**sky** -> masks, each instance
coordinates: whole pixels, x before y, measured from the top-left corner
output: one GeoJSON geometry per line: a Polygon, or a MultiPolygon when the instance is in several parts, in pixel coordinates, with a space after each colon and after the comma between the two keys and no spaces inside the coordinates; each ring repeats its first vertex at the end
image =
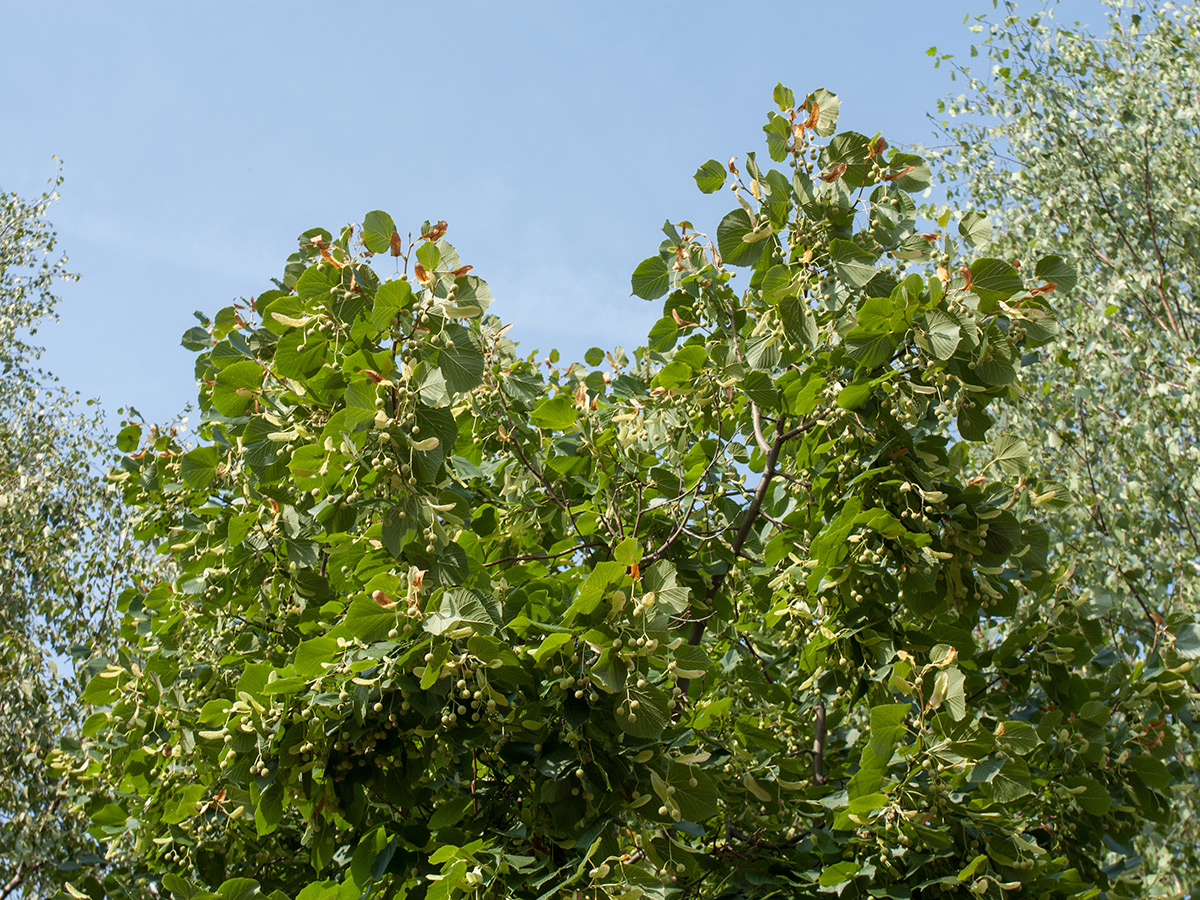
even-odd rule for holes
{"type": "MultiPolygon", "coordinates": [[[[894,147],[938,142],[930,118],[938,98],[963,90],[925,53],[931,45],[964,58],[973,40],[963,18],[991,11],[991,0],[862,0],[852,3],[765,0],[750,4],[663,0],[588,2],[517,0],[317,4],[306,0],[178,3],[0,0],[5,39],[0,58],[0,190],[38,195],[62,159],[65,182],[49,217],[80,281],[61,288],[60,321],[40,330],[44,364],[70,388],[101,400],[115,426],[119,407],[135,406],[147,421],[168,421],[196,398],[192,355],[178,344],[196,309],[208,313],[269,288],[302,231],[319,225],[335,232],[375,208],[391,212],[400,230],[417,232],[423,220],[448,220],[447,239],[490,285],[498,314],[525,351],[557,349],[572,360],[590,346],[639,346],[660,308],[630,296],[629,275],[638,262],[656,252],[664,220],[687,220],[709,232],[734,204],[729,194],[701,195],[691,175],[704,160],[765,151],[761,129],[777,81],[802,94],[825,86],[843,99],[839,128],[883,134],[894,147]]],[[[1057,18],[1103,25],[1098,0],[1062,0],[1057,18]]]]}

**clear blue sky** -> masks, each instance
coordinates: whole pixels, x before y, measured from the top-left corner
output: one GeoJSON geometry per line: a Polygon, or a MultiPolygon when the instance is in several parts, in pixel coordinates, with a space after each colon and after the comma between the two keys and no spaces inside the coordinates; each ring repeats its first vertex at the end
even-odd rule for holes
{"type": "MultiPolygon", "coordinates": [[[[962,89],[924,53],[931,46],[964,54],[972,40],[963,16],[992,10],[989,0],[814,2],[463,2],[63,2],[0,0],[5,45],[0,57],[0,188],[35,195],[54,172],[53,154],[65,160],[63,198],[50,215],[81,282],[64,288],[60,323],[41,331],[45,363],[70,387],[101,398],[109,410],[133,403],[151,420],[167,420],[195,397],[191,355],[178,345],[195,309],[209,312],[269,287],[302,230],[319,225],[334,230],[377,207],[392,213],[402,231],[429,220],[448,219],[448,238],[491,286],[499,314],[525,349],[556,347],[575,359],[589,346],[638,345],[658,309],[629,295],[629,272],[658,246],[662,221],[687,218],[708,231],[733,204],[727,193],[704,197],[690,178],[699,163],[763,149],[761,130],[777,80],[802,93],[824,85],[843,97],[841,127],[884,134],[894,146],[934,141],[927,115],[939,97],[962,89]]],[[[1058,16],[1103,26],[1097,0],[1063,0],[1058,16]]]]}

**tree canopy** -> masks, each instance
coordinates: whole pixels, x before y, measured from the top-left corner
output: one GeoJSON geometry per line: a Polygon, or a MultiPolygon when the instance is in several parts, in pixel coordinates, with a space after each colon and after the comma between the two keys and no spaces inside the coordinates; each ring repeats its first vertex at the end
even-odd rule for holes
{"type": "Polygon", "coordinates": [[[56,176],[50,189],[31,201],[11,192],[0,192],[0,548],[0,740],[0,900],[18,891],[20,896],[52,896],[67,872],[103,862],[85,831],[87,820],[64,804],[58,777],[46,771],[46,760],[62,736],[78,730],[80,708],[77,698],[88,674],[74,671],[74,662],[111,647],[115,638],[116,599],[129,571],[144,567],[146,560],[132,550],[116,493],[104,480],[103,460],[112,456],[98,416],[38,367],[37,327],[55,316],[56,282],[74,279],[56,248],[56,234],[45,218],[62,178],[56,176]]]}
{"type": "MultiPolygon", "coordinates": [[[[1200,530],[1200,453],[1195,420],[1200,393],[1200,305],[1195,294],[1200,256],[1200,163],[1197,158],[1200,81],[1200,12],[1194,4],[1158,6],[1113,0],[1106,34],[1060,25],[1046,15],[1023,17],[1008,3],[1004,19],[986,24],[985,57],[993,68],[988,78],[960,69],[971,91],[943,106],[950,147],[941,155],[957,201],[994,208],[988,252],[1030,264],[1030,247],[1055,247],[1078,266],[1080,285],[1055,306],[1065,337],[1032,370],[1023,401],[1006,408],[1003,427],[1029,437],[1034,473],[1066,502],[1043,507],[1059,556],[1072,562],[1078,602],[1117,633],[1116,650],[1151,667],[1161,664],[1156,649],[1169,634],[1191,657],[1200,651],[1200,530]]],[[[1176,896],[1198,869],[1196,817],[1190,812],[1165,847],[1151,833],[1132,856],[1143,862],[1128,873],[1149,896],[1176,896]]],[[[1168,720],[1179,731],[1178,761],[1194,771],[1196,719],[1190,702],[1168,720]]]]}
{"type": "Polygon", "coordinates": [[[701,191],[731,190],[737,204],[711,235],[668,221],[660,248],[633,271],[632,292],[664,310],[637,351],[590,349],[581,363],[521,353],[439,221],[403,237],[389,214],[372,210],[353,228],[305,231],[274,288],[221,310],[183,336],[198,355],[199,444],[132,422],[120,433],[119,483],[141,538],[162,547],[178,576],[124,591],[122,644],[87,686],[84,739],[57,757],[112,864],[108,878],[79,878],[67,893],[97,897],[154,881],[180,900],[207,898],[443,898],[877,896],[1134,896],[1109,876],[1147,822],[1169,822],[1173,784],[1185,777],[1163,717],[1185,704],[1189,645],[1162,633],[1153,666],[1129,659],[1070,581],[1070,561],[1051,556],[1042,514],[1057,498],[1033,478],[1027,440],[992,423],[1018,395],[1023,364],[1055,335],[1055,307],[1076,276],[1055,254],[1023,267],[977,253],[986,220],[972,211],[920,232],[913,195],[931,184],[928,163],[876,136],[836,131],[840,100],[825,89],[798,98],[780,84],[764,130],[772,169],[753,154],[696,170],[701,191]]]}

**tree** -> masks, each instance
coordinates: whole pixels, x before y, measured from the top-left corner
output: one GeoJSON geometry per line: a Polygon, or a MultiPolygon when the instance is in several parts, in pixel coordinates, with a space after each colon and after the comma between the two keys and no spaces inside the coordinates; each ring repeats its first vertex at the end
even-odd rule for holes
{"type": "MultiPolygon", "coordinates": [[[[958,202],[984,205],[998,211],[987,251],[1007,259],[1028,260],[1030,246],[1055,247],[1078,264],[1081,285],[1056,307],[1065,338],[1037,367],[1023,402],[1006,408],[1003,427],[1031,440],[1036,473],[1058,497],[1044,508],[1060,555],[1073,561],[1076,592],[1089,613],[1119,634],[1116,652],[1151,669],[1167,664],[1157,651],[1168,643],[1189,660],[1200,656],[1200,448],[1195,420],[1200,393],[1200,304],[1196,296],[1200,242],[1200,166],[1195,155],[1200,91],[1200,9],[1190,4],[1152,8],[1116,0],[1109,3],[1108,33],[1099,39],[1082,28],[1055,27],[1051,12],[1023,19],[1009,3],[1003,22],[991,23],[986,45],[993,77],[969,79],[970,94],[943,106],[951,148],[942,156],[958,202]]],[[[1172,896],[1190,887],[1200,866],[1194,824],[1177,831],[1168,846],[1138,845],[1145,862],[1143,891],[1172,896]]],[[[1195,770],[1196,707],[1191,703],[1162,715],[1179,733],[1178,762],[1195,770]]]]}
{"type": "Polygon", "coordinates": [[[78,695],[89,674],[74,671],[74,663],[112,645],[116,598],[128,572],[139,565],[122,530],[119,497],[107,484],[97,460],[108,454],[99,416],[89,412],[36,365],[40,350],[31,342],[39,324],[54,315],[56,281],[76,278],[66,270],[66,258],[55,254],[56,236],[44,217],[62,179],[58,176],[50,190],[30,202],[13,193],[0,193],[0,547],[0,666],[5,674],[0,680],[0,900],[17,892],[24,897],[51,896],[69,873],[100,862],[95,842],[86,836],[87,821],[64,807],[59,778],[46,772],[47,755],[80,725],[78,695]]]}
{"type": "MultiPolygon", "coordinates": [[[[118,480],[137,515],[137,534],[161,545],[178,567],[177,579],[123,594],[125,644],[88,686],[90,742],[61,756],[115,868],[160,883],[177,897],[594,897],[941,896],[1088,896],[1088,885],[1106,885],[1106,839],[1139,833],[1147,817],[1166,820],[1179,767],[1158,737],[1157,711],[1181,692],[1175,674],[1130,669],[1117,654],[1085,670],[1107,640],[1048,554],[1024,441],[1008,436],[981,450],[991,408],[1014,398],[1021,357],[1055,333],[1050,302],[1073,278],[1062,258],[1040,260],[1030,282],[1004,260],[979,258],[958,272],[954,241],[916,231],[913,194],[930,184],[927,163],[874,137],[836,130],[839,98],[821,89],[797,101],[781,84],[765,129],[773,171],[756,160],[704,163],[695,175],[703,192],[729,187],[739,203],[708,238],[687,222],[665,225],[661,248],[632,274],[633,293],[665,304],[642,349],[589,350],[582,364],[520,354],[439,222],[403,239],[388,214],[370,211],[357,228],[305,231],[276,288],[222,310],[183,337],[197,355],[202,444],[128,425],[118,480]]],[[[99,897],[106,886],[81,880],[73,891],[99,897]]]]}

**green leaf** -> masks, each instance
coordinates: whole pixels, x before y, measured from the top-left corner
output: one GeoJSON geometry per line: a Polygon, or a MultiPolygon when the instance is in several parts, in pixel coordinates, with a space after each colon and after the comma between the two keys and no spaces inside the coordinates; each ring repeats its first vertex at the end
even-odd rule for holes
{"type": "Polygon", "coordinates": [[[1064,780],[1082,809],[1093,816],[1103,816],[1108,813],[1113,801],[1108,791],[1099,781],[1087,776],[1069,776],[1064,780]]]}
{"type": "Polygon", "coordinates": [[[971,290],[983,301],[993,304],[1007,299],[1024,288],[1023,280],[1012,266],[1003,260],[984,258],[972,263],[969,270],[971,274],[971,290]]]}
{"type": "Polygon", "coordinates": [[[563,394],[551,398],[543,399],[530,414],[530,418],[535,426],[552,431],[564,431],[572,427],[578,419],[578,413],[571,399],[563,394]]]}
{"type": "Polygon", "coordinates": [[[698,187],[703,193],[710,194],[719,190],[724,186],[726,177],[726,167],[716,160],[711,159],[699,167],[695,173],[694,178],[698,187]]]}
{"type": "Polygon", "coordinates": [[[493,634],[502,623],[500,612],[494,597],[470,589],[458,588],[444,593],[437,611],[426,619],[425,630],[435,635],[466,636],[473,634],[493,634]]]}
{"type": "Polygon", "coordinates": [[[342,654],[335,637],[323,635],[299,643],[296,648],[293,668],[298,676],[310,679],[326,674],[325,664],[332,662],[342,654]]]}
{"type": "Polygon", "coordinates": [[[131,424],[122,428],[118,434],[116,440],[117,449],[121,452],[126,453],[130,453],[135,451],[139,445],[142,431],[141,426],[137,424],[131,424]]]}
{"type": "Polygon", "coordinates": [[[1200,659],[1200,624],[1194,623],[1188,623],[1179,627],[1174,634],[1174,646],[1177,653],[1185,659],[1200,659]]]}
{"type": "Polygon", "coordinates": [[[876,258],[870,253],[851,241],[840,239],[835,239],[830,242],[830,257],[833,271],[837,279],[853,291],[867,284],[875,274],[876,258]]]}
{"type": "Polygon", "coordinates": [[[451,825],[457,823],[472,805],[473,801],[469,795],[442,803],[430,818],[427,826],[432,833],[451,825]]]}
{"type": "Polygon", "coordinates": [[[366,643],[372,643],[383,640],[387,637],[389,631],[398,627],[398,618],[401,608],[396,604],[382,606],[370,597],[361,595],[353,598],[343,621],[343,626],[353,636],[366,643]]]}
{"type": "Polygon", "coordinates": [[[847,335],[845,342],[845,355],[866,369],[874,369],[890,361],[897,348],[897,338],[891,334],[879,334],[867,332],[857,327],[847,335]]]}
{"type": "Polygon", "coordinates": [[[585,361],[588,366],[595,367],[601,365],[604,361],[605,357],[605,353],[601,348],[593,347],[587,350],[584,355],[585,361]]]}
{"type": "Polygon", "coordinates": [[[841,183],[850,188],[864,187],[868,182],[868,169],[867,158],[871,143],[867,137],[856,132],[849,131],[837,134],[821,151],[819,158],[819,165],[822,173],[829,175],[843,162],[847,165],[840,179],[841,183]]]}
{"type": "Polygon", "coordinates": [[[922,334],[928,346],[929,352],[938,360],[950,360],[960,344],[961,329],[959,321],[951,314],[939,309],[931,309],[924,313],[922,323],[922,334]]]}
{"type": "Polygon", "coordinates": [[[622,565],[627,567],[632,566],[640,561],[642,550],[640,543],[636,537],[628,537],[621,541],[613,551],[614,560],[622,565]]]}
{"type": "Polygon", "coordinates": [[[816,347],[819,338],[815,318],[805,299],[794,297],[785,297],[780,301],[779,308],[780,317],[786,334],[790,340],[801,346],[811,349],[816,347]]]}
{"type": "Polygon", "coordinates": [[[992,225],[990,219],[984,214],[972,211],[963,216],[958,225],[958,231],[968,246],[979,249],[986,245],[992,236],[992,225]]]}
{"type": "Polygon", "coordinates": [[[219,449],[215,446],[210,445],[197,448],[185,454],[181,462],[181,477],[185,485],[193,489],[198,490],[207,488],[215,478],[217,466],[220,460],[219,449]]]}
{"type": "Polygon", "coordinates": [[[1075,267],[1068,264],[1059,256],[1051,255],[1038,260],[1035,266],[1035,277],[1040,280],[1056,283],[1055,293],[1064,294],[1073,290],[1077,283],[1078,277],[1075,267]]]}
{"type": "Polygon", "coordinates": [[[392,233],[396,230],[392,217],[384,211],[374,210],[364,215],[362,237],[364,245],[369,252],[377,254],[389,253],[390,248],[390,240],[392,233]]]}
{"type": "Polygon", "coordinates": [[[195,885],[172,872],[168,872],[162,876],[162,884],[172,895],[177,900],[191,900],[199,894],[205,893],[195,885]]]}
{"type": "Polygon", "coordinates": [[[202,784],[190,784],[179,790],[163,809],[162,820],[165,824],[177,824],[198,814],[197,804],[205,794],[207,788],[202,784]]]}
{"type": "Polygon", "coordinates": [[[819,88],[806,97],[805,108],[811,113],[815,104],[819,116],[814,129],[819,137],[829,137],[834,134],[839,116],[841,102],[837,95],[823,88],[819,88]]]}
{"type": "Polygon", "coordinates": [[[998,437],[993,446],[993,455],[992,462],[1000,467],[1002,471],[1011,476],[1018,476],[1022,474],[1030,467],[1030,453],[1026,441],[1011,434],[1006,434],[998,437]]]}
{"type": "Polygon", "coordinates": [[[866,748],[862,752],[859,770],[852,776],[847,789],[851,799],[879,792],[887,768],[903,730],[903,721],[912,708],[909,704],[888,704],[871,707],[869,737],[866,748]]]}
{"type": "Polygon", "coordinates": [[[670,272],[667,261],[660,256],[644,259],[635,269],[631,278],[631,286],[633,295],[648,300],[653,300],[666,294],[669,288],[670,272]]]}
{"type": "Polygon", "coordinates": [[[863,406],[871,397],[873,390],[872,384],[868,382],[857,382],[846,386],[839,391],[836,402],[839,407],[848,410],[854,410],[863,406]]]}
{"type": "Polygon", "coordinates": [[[478,386],[483,382],[484,361],[483,352],[478,338],[473,331],[461,325],[451,324],[444,329],[443,334],[449,337],[453,342],[452,346],[444,347],[439,351],[439,364],[447,386],[455,394],[464,394],[478,386]]]}
{"type": "Polygon", "coordinates": [[[1148,786],[1160,790],[1168,788],[1171,780],[1169,771],[1164,763],[1158,759],[1147,754],[1139,754],[1129,759],[1129,765],[1143,782],[1148,786]]]}
{"type": "Polygon", "coordinates": [[[220,900],[249,900],[258,893],[259,882],[253,879],[242,877],[236,877],[225,880],[218,888],[216,893],[220,900]]]}
{"type": "Polygon", "coordinates": [[[853,879],[859,872],[862,867],[856,862],[844,860],[825,867],[821,872],[818,879],[819,885],[824,888],[832,888],[846,883],[853,879]]]}
{"type": "Polygon", "coordinates": [[[615,714],[617,727],[632,737],[647,740],[656,740],[660,738],[669,720],[666,694],[654,686],[648,685],[642,689],[628,683],[626,687],[625,703],[618,706],[615,714]],[[638,704],[635,709],[630,706],[634,701],[638,704]]]}
{"type": "Polygon", "coordinates": [[[727,214],[717,227],[717,249],[726,265],[743,267],[753,265],[758,261],[767,245],[765,241],[747,242],[743,240],[754,230],[754,224],[746,210],[739,208],[727,214]]]}
{"type": "Polygon", "coordinates": [[[888,179],[896,187],[903,191],[910,193],[921,191],[930,186],[932,179],[931,173],[928,163],[918,155],[896,152],[889,160],[890,173],[888,179]]]}
{"type": "Polygon", "coordinates": [[[786,87],[780,82],[775,87],[772,94],[773,100],[777,105],[781,112],[787,112],[793,109],[795,105],[795,97],[793,92],[790,88],[786,87]]]}
{"type": "Polygon", "coordinates": [[[419,245],[417,251],[417,257],[418,261],[428,273],[432,273],[436,271],[441,260],[442,255],[439,247],[439,243],[431,240],[426,240],[419,245]]]}
{"type": "Polygon", "coordinates": [[[212,339],[207,329],[197,326],[189,329],[183,335],[180,343],[185,349],[196,352],[208,349],[212,346],[212,339]]]}
{"type": "Polygon", "coordinates": [[[372,323],[378,330],[384,330],[389,327],[391,320],[400,310],[405,308],[412,302],[413,296],[411,285],[405,280],[393,280],[383,283],[377,290],[374,297],[371,317],[372,323]]]}

